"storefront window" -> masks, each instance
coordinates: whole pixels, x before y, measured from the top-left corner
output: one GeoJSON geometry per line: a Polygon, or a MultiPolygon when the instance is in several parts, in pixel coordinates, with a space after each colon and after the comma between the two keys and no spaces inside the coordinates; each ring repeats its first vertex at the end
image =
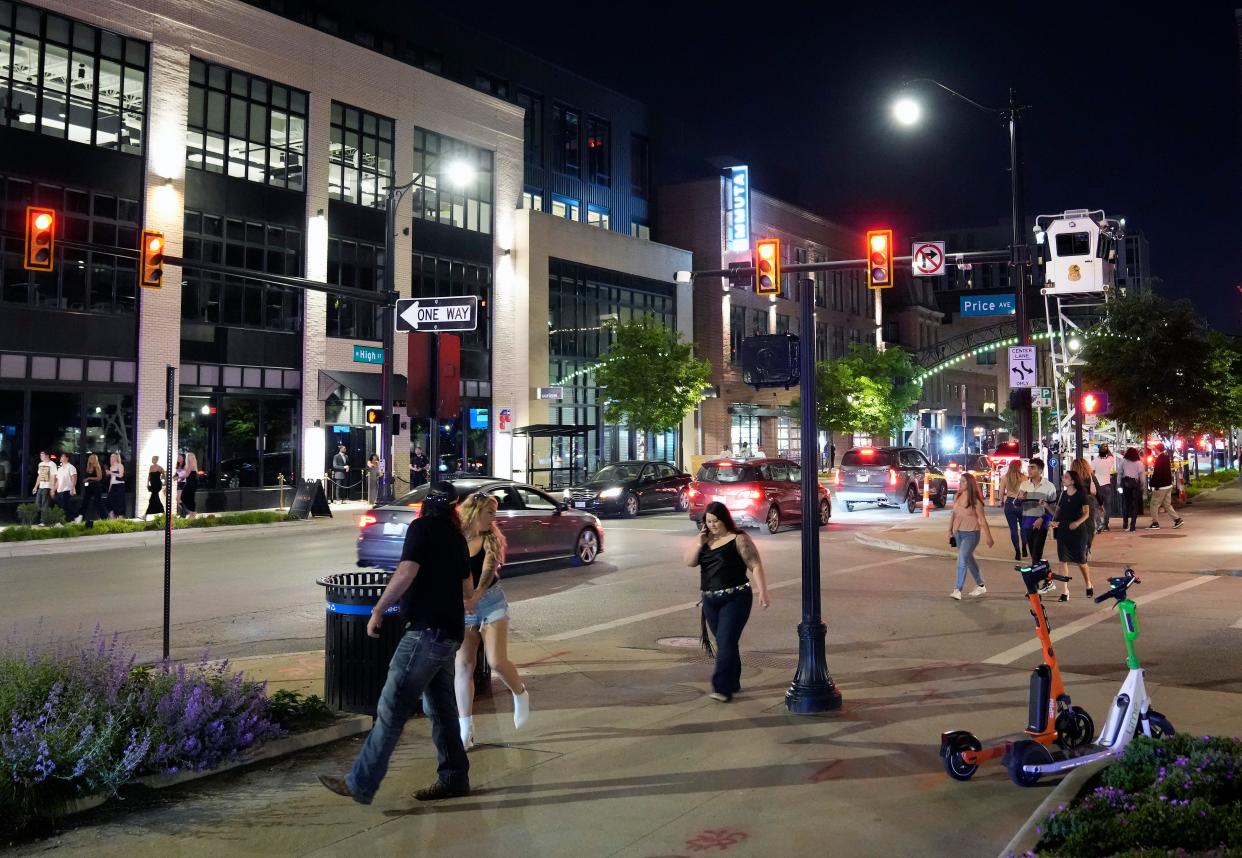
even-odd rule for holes
{"type": "Polygon", "coordinates": [[[282,474],[286,484],[296,479],[295,471],[296,461],[296,441],[294,433],[296,410],[296,403],[292,400],[267,399],[264,404],[263,443],[263,462],[262,483],[266,486],[275,486],[279,484],[279,479],[282,474]]]}
{"type": "Polygon", "coordinates": [[[214,476],[216,455],[215,411],[211,397],[181,395],[179,402],[178,442],[180,453],[193,452],[198,462],[199,469],[205,473],[204,486],[215,486],[214,476]]]}
{"type": "Polygon", "coordinates": [[[119,452],[126,467],[126,485],[131,488],[134,484],[134,475],[128,472],[137,466],[134,462],[135,448],[132,436],[134,421],[133,395],[121,393],[91,393],[85,394],[85,433],[84,454],[95,453],[100,457],[101,464],[106,470],[111,452],[119,452]]]}
{"type": "Polygon", "coordinates": [[[0,499],[15,498],[23,499],[28,493],[29,487],[23,492],[21,463],[24,414],[24,391],[0,391],[0,499]]]}

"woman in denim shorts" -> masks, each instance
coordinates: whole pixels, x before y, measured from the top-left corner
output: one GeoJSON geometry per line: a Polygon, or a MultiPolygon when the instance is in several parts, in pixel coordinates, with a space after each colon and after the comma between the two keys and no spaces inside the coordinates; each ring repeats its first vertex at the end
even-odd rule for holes
{"type": "Polygon", "coordinates": [[[499,504],[495,497],[476,492],[461,503],[459,510],[463,531],[468,541],[475,595],[465,603],[465,636],[456,657],[455,670],[455,687],[463,745],[468,751],[473,745],[473,721],[474,673],[481,638],[489,662],[514,697],[514,727],[520,729],[529,718],[529,694],[507,654],[508,604],[499,582],[499,571],[504,560],[506,543],[503,535],[494,524],[494,516],[499,504]]]}

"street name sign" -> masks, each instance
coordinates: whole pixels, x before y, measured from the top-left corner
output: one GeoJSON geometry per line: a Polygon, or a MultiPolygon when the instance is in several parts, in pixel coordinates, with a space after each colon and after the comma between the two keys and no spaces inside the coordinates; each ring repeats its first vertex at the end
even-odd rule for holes
{"type": "Polygon", "coordinates": [[[384,360],[384,350],[380,348],[365,346],[354,345],[353,350],[353,361],[357,363],[374,364],[382,364],[384,360]]]}
{"type": "Polygon", "coordinates": [[[916,276],[941,276],[945,274],[945,241],[927,241],[925,242],[917,242],[912,245],[912,273],[916,276]]]}
{"type": "Polygon", "coordinates": [[[396,306],[395,319],[397,332],[424,331],[472,331],[477,329],[478,301],[477,296],[456,296],[450,297],[399,299],[396,306]]]}
{"type": "Polygon", "coordinates": [[[1035,388],[1037,375],[1036,346],[1013,346],[1008,348],[1009,358],[1009,388],[1035,388]]]}
{"type": "Polygon", "coordinates": [[[1015,294],[998,294],[996,295],[972,296],[961,295],[959,299],[960,316],[968,317],[1014,315],[1016,311],[1015,294]]]}
{"type": "Polygon", "coordinates": [[[1032,406],[1040,408],[1049,408],[1053,407],[1053,392],[1051,387],[1036,387],[1032,389],[1032,406]]]}

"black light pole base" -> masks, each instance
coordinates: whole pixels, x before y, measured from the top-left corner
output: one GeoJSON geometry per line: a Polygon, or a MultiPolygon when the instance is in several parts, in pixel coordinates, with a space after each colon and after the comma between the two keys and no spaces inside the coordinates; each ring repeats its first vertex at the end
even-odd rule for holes
{"type": "Polygon", "coordinates": [[[786,706],[792,714],[815,714],[839,709],[842,704],[842,697],[827,670],[825,651],[826,626],[821,622],[810,623],[804,622],[798,625],[799,647],[799,660],[794,680],[786,694],[786,706]]]}

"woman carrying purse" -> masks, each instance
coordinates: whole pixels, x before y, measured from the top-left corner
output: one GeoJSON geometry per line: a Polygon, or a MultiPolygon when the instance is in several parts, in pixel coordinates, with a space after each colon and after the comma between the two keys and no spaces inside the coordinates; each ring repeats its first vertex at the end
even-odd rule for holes
{"type": "Polygon", "coordinates": [[[950,545],[957,548],[958,554],[956,585],[950,595],[952,599],[960,601],[968,569],[978,586],[969,593],[972,598],[987,594],[986,587],[974,552],[983,537],[990,549],[994,544],[978,484],[973,473],[964,473],[954,500],[949,526],[950,545]]]}

